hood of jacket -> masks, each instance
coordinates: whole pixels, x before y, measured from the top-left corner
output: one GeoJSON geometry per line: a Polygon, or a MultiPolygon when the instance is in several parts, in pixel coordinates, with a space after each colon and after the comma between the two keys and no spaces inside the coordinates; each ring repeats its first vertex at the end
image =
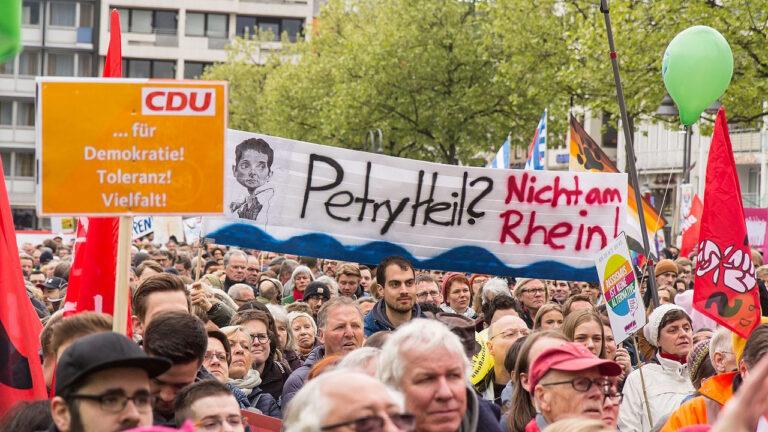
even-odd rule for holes
{"type": "Polygon", "coordinates": [[[700,387],[699,392],[700,394],[717,402],[723,406],[733,395],[733,380],[738,374],[738,372],[728,372],[715,375],[703,381],[700,387]]]}
{"type": "MultiPolygon", "coordinates": [[[[380,299],[375,305],[368,314],[364,317],[365,331],[366,337],[380,331],[393,331],[395,328],[386,315],[386,305],[383,299],[380,299]]],[[[416,302],[411,311],[412,315],[412,319],[424,317],[420,307],[416,302]]]]}

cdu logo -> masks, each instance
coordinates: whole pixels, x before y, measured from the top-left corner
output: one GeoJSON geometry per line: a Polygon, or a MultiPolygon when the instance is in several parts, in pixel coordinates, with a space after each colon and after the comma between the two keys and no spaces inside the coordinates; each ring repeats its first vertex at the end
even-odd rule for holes
{"type": "Polygon", "coordinates": [[[188,116],[215,116],[216,94],[215,88],[168,88],[142,87],[142,115],[165,115],[188,116]]]}

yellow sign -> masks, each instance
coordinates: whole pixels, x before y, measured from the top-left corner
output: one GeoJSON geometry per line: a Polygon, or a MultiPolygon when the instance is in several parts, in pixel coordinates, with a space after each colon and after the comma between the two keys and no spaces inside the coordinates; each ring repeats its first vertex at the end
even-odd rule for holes
{"type": "Polygon", "coordinates": [[[38,78],[38,130],[37,147],[38,169],[38,214],[43,215],[191,215],[223,213],[224,144],[226,128],[227,92],[226,82],[38,78]]]}

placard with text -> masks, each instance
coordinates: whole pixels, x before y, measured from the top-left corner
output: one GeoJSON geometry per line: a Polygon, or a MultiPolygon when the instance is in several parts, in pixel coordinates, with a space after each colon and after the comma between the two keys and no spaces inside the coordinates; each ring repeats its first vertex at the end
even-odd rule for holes
{"type": "Polygon", "coordinates": [[[405,159],[245,132],[229,130],[227,140],[225,182],[225,212],[228,218],[204,218],[203,235],[217,243],[272,251],[374,264],[388,255],[403,255],[420,268],[570,280],[598,281],[593,256],[625,229],[627,175],[622,173],[604,173],[504,170],[448,165],[405,159]]]}
{"type": "Polygon", "coordinates": [[[214,215],[223,213],[223,179],[227,105],[227,86],[224,82],[116,79],[38,78],[37,164],[38,215],[214,215]]]}

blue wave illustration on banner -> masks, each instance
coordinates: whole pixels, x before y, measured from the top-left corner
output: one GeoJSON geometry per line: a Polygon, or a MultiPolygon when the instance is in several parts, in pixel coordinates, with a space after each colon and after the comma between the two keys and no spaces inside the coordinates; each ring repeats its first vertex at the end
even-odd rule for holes
{"type": "Polygon", "coordinates": [[[312,233],[295,236],[285,240],[277,240],[256,226],[242,223],[232,223],[207,234],[206,238],[210,239],[217,243],[261,250],[335,259],[375,265],[384,257],[392,255],[402,256],[411,261],[416,268],[479,273],[485,273],[497,276],[532,277],[548,279],[585,281],[599,283],[596,267],[577,268],[553,261],[541,261],[522,267],[511,267],[506,265],[493,254],[483,248],[472,246],[463,246],[448,250],[439,255],[423,260],[417,259],[407,250],[390,242],[378,241],[357,245],[346,246],[333,237],[323,233],[312,233]]]}

